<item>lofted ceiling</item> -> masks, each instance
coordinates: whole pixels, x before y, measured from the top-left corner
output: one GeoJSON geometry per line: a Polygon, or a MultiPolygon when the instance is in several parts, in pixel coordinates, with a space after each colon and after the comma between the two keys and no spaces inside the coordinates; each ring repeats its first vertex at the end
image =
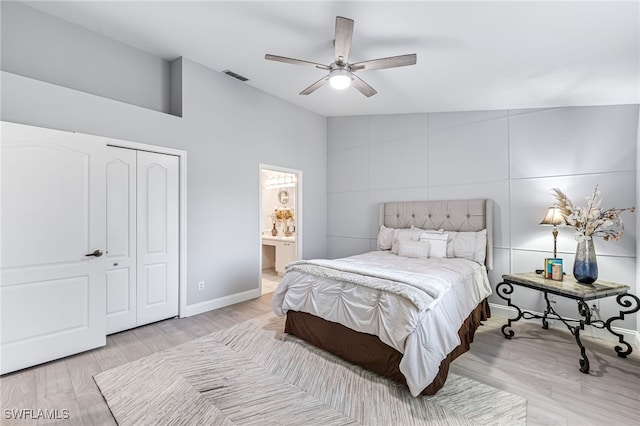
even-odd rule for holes
{"type": "Polygon", "coordinates": [[[514,1],[406,1],[253,1],[25,1],[29,5],[167,60],[182,56],[218,71],[229,70],[249,78],[248,85],[306,109],[327,116],[382,114],[640,103],[640,1],[603,1],[534,2],[514,1]],[[417,66],[358,72],[359,76],[379,92],[369,99],[352,88],[339,92],[326,85],[307,97],[297,94],[327,73],[323,70],[264,60],[266,53],[302,59],[327,65],[333,61],[334,20],[338,15],[355,20],[350,62],[413,53],[418,55],[417,66]]]}

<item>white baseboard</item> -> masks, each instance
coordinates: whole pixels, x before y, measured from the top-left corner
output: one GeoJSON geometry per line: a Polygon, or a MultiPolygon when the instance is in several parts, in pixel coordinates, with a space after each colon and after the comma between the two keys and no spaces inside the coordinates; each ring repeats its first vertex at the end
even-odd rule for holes
{"type": "MultiPolygon", "coordinates": [[[[600,338],[607,341],[614,342],[618,342],[618,338],[607,330],[593,327],[585,327],[585,330],[580,333],[581,336],[587,336],[600,338]]],[[[640,347],[640,333],[636,331],[613,326],[612,330],[623,335],[625,341],[634,346],[633,350],[638,350],[640,347]]],[[[516,309],[503,305],[490,303],[491,314],[497,316],[507,319],[516,317],[517,313],[516,309]]],[[[569,332],[566,326],[561,322],[557,320],[549,319],[548,322],[550,328],[564,330],[569,332]]],[[[523,318],[518,321],[531,321],[541,324],[541,319],[532,319],[528,320],[523,318]]],[[[535,314],[541,315],[543,313],[531,312],[535,314]]]]}
{"type": "Polygon", "coordinates": [[[261,290],[259,288],[215,299],[186,306],[182,317],[188,317],[235,304],[260,297],[261,295],[261,290]]]}

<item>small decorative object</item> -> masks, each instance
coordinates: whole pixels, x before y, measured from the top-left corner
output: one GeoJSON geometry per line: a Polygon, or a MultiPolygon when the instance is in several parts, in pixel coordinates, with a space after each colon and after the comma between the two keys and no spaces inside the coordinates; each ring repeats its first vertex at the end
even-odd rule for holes
{"type": "Polygon", "coordinates": [[[552,275],[551,280],[562,281],[563,279],[563,271],[562,264],[553,264],[552,267],[552,275]]]}
{"type": "Polygon", "coordinates": [[[285,236],[291,236],[292,234],[289,228],[289,221],[294,221],[294,216],[291,208],[287,207],[285,208],[275,208],[272,216],[274,224],[274,230],[275,228],[275,223],[278,222],[282,223],[283,228],[283,232],[285,236]]]}
{"type": "Polygon", "coordinates": [[[273,225],[273,227],[271,231],[272,236],[277,236],[278,232],[277,228],[276,227],[276,223],[274,220],[273,225]]]}
{"type": "Polygon", "coordinates": [[[578,207],[558,188],[553,189],[558,206],[567,224],[576,230],[575,238],[578,242],[573,270],[574,276],[579,283],[591,284],[597,280],[598,274],[597,261],[592,237],[601,237],[606,241],[619,241],[623,235],[624,227],[621,217],[623,211],[635,212],[635,207],[620,209],[615,208],[604,210],[600,209],[601,199],[597,184],[590,196],[586,198],[587,203],[586,207],[578,207]]]}
{"type": "Polygon", "coordinates": [[[557,265],[560,267],[561,274],[562,272],[563,259],[561,258],[545,258],[544,277],[547,279],[553,279],[553,267],[557,265]]]}

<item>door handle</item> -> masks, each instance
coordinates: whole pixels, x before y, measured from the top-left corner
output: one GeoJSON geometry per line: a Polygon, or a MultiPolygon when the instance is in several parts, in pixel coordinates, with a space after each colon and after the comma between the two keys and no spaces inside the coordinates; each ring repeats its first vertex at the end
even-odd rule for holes
{"type": "Polygon", "coordinates": [[[103,254],[103,252],[99,250],[96,250],[92,253],[87,254],[84,256],[90,257],[88,256],[101,257],[103,254]]]}

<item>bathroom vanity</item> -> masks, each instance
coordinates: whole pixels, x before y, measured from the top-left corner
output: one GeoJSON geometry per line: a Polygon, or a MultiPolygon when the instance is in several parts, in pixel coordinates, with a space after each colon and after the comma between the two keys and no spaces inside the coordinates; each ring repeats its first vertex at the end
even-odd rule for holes
{"type": "Polygon", "coordinates": [[[285,271],[285,265],[296,260],[296,236],[278,236],[262,235],[263,259],[263,268],[269,268],[271,261],[274,264],[276,273],[282,276],[285,271]],[[271,251],[274,255],[269,255],[271,251]],[[270,249],[270,247],[274,247],[274,249],[270,249]]]}

